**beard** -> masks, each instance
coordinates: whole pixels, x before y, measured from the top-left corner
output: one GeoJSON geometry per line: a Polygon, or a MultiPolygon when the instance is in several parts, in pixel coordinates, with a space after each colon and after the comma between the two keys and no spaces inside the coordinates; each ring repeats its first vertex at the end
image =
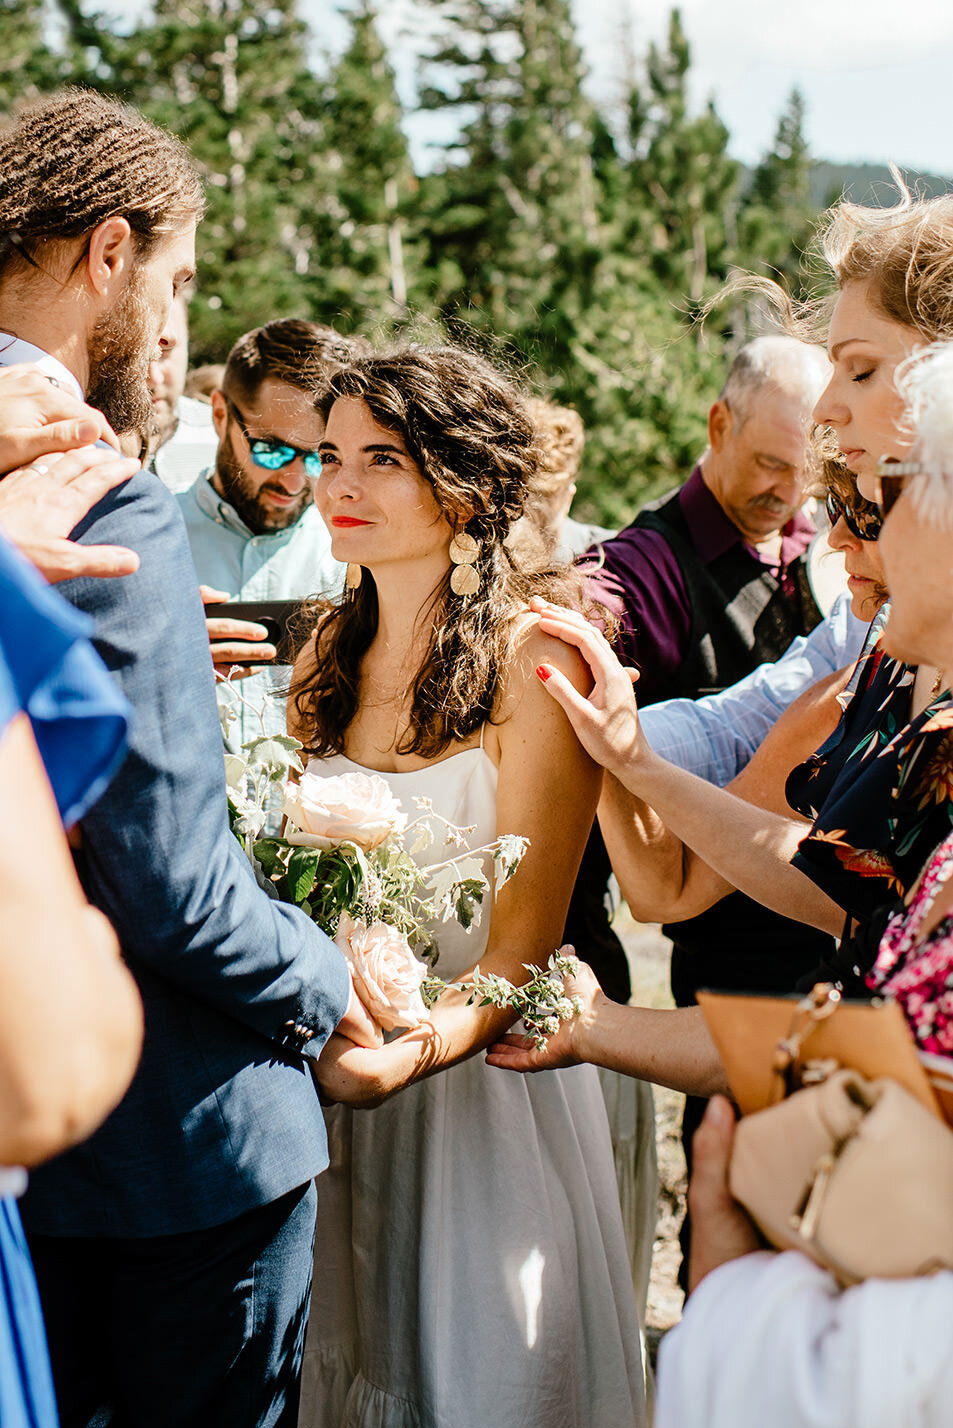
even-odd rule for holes
{"type": "Polygon", "coordinates": [[[176,404],[164,397],[157,400],[151,398],[152,449],[157,450],[169,440],[175,431],[177,426],[176,404]]]}
{"type": "MultiPolygon", "coordinates": [[[[286,529],[298,521],[312,501],[312,491],[306,486],[298,503],[284,510],[277,510],[267,507],[261,499],[261,492],[269,487],[269,481],[257,481],[249,477],[236,456],[229,431],[219,444],[216,459],[216,472],[222,494],[253,534],[264,534],[286,529]]],[[[275,490],[281,490],[280,485],[275,482],[275,490]]]]}
{"type": "Polygon", "coordinates": [[[118,435],[137,432],[145,442],[151,436],[153,425],[152,405],[147,383],[148,367],[157,346],[154,317],[144,296],[143,285],[134,271],[125,290],[113,308],[97,321],[88,341],[89,380],[86,401],[102,412],[118,435]]]}

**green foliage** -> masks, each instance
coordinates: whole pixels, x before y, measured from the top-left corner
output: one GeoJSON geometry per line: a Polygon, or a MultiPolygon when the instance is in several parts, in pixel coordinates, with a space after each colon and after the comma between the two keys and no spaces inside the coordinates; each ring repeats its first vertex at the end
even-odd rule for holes
{"type": "Polygon", "coordinates": [[[667,47],[650,46],[644,79],[632,86],[628,98],[628,156],[625,166],[627,211],[621,215],[623,234],[631,241],[641,240],[648,248],[652,272],[665,290],[699,304],[726,275],[732,258],[740,166],[727,155],[728,134],[711,101],[697,117],[689,114],[687,87],[690,53],[677,9],[670,16],[667,47]]]}
{"type": "Polygon", "coordinates": [[[581,91],[582,66],[571,23],[568,0],[510,0],[434,0],[444,34],[430,61],[442,84],[423,90],[423,107],[463,109],[467,117],[442,166],[422,180],[418,211],[428,244],[427,265],[435,280],[431,295],[440,315],[452,327],[465,323],[504,338],[521,359],[541,357],[547,366],[563,351],[574,310],[586,303],[590,277],[599,255],[590,145],[590,108],[581,91]]]}
{"type": "Polygon", "coordinates": [[[782,276],[795,291],[799,288],[802,256],[811,238],[816,212],[810,193],[810,163],[807,144],[803,134],[804,101],[796,88],[791,94],[786,107],[779,120],[772,148],[753,171],[739,222],[742,243],[750,265],[782,276]]]}
{"type": "Polygon", "coordinates": [[[59,67],[55,56],[44,41],[48,18],[44,0],[0,0],[0,108],[7,110],[18,100],[32,97],[55,86],[60,78],[59,67]]]}
{"type": "Polygon", "coordinates": [[[578,996],[567,994],[566,979],[578,974],[579,962],[575,956],[566,956],[557,952],[550,957],[547,968],[543,969],[533,964],[523,964],[530,979],[518,987],[502,976],[481,973],[479,967],[475,968],[472,978],[472,988],[463,983],[461,989],[470,991],[469,1003],[518,1010],[524,1025],[525,1038],[539,1050],[543,1050],[549,1037],[557,1032],[562,1022],[570,1020],[582,1011],[582,1002],[578,996]]]}
{"type": "Polygon", "coordinates": [[[606,526],[628,522],[645,499],[683,480],[704,445],[706,409],[720,387],[726,359],[748,330],[744,312],[703,340],[692,320],[736,268],[778,271],[793,285],[817,203],[803,130],[803,101],[792,93],[769,151],[747,179],[728,152],[728,134],[712,103],[695,114],[689,102],[690,49],[676,9],[665,37],[634,67],[621,112],[600,112],[588,98],[569,0],[426,0],[434,17],[418,102],[455,135],[429,170],[415,174],[404,132],[404,115],[372,0],[349,0],[349,40],[330,68],[317,70],[296,0],[158,0],[123,23],[95,8],[96,0],[0,0],[0,105],[73,79],[127,99],[187,139],[208,184],[208,213],[199,238],[199,289],[191,310],[193,361],[218,360],[241,332],[273,317],[300,314],[371,336],[451,337],[482,347],[546,395],[578,409],[587,426],[587,446],[575,511],[606,526]]]}
{"type": "Polygon", "coordinates": [[[407,236],[407,211],[417,187],[402,126],[403,117],[392,70],[377,29],[374,9],[368,0],[359,0],[350,16],[352,31],[350,44],[334,68],[326,86],[321,139],[327,170],[327,186],[320,218],[321,290],[315,301],[322,319],[350,332],[372,333],[385,324],[399,323],[408,313],[408,274],[415,276],[419,261],[415,245],[407,236]]]}

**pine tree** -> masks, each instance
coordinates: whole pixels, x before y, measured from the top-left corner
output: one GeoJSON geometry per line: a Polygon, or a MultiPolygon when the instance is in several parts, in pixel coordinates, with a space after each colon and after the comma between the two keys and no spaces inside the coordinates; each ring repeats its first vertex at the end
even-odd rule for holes
{"type": "Polygon", "coordinates": [[[350,17],[352,32],[350,44],[329,75],[322,141],[331,184],[321,219],[322,292],[319,305],[327,320],[340,322],[349,330],[372,331],[388,320],[400,322],[408,313],[408,281],[414,282],[417,268],[414,239],[408,235],[407,214],[416,183],[402,126],[403,116],[391,66],[377,29],[375,10],[370,0],[360,0],[350,17]]]}
{"type": "Polygon", "coordinates": [[[273,317],[313,312],[320,282],[315,215],[332,189],[324,168],[321,140],[324,94],[306,59],[306,28],[297,16],[295,0],[155,0],[153,11],[124,36],[116,33],[104,16],[85,12],[79,0],[57,0],[89,68],[77,78],[130,101],[187,141],[207,182],[208,210],[199,239],[199,292],[191,307],[192,347],[196,360],[218,360],[241,332],[273,317]]]}
{"type": "Polygon", "coordinates": [[[653,271],[665,290],[697,305],[726,274],[733,259],[739,165],[727,155],[728,132],[710,101],[697,117],[689,115],[688,79],[691,57],[678,9],[671,11],[666,46],[650,45],[643,81],[633,83],[628,98],[627,234],[629,241],[648,242],[653,271]]]}
{"type": "MultiPolygon", "coordinates": [[[[657,200],[645,198],[651,148],[656,165],[667,142],[673,150],[672,191],[683,199],[690,145],[684,137],[674,144],[672,133],[686,131],[696,150],[713,144],[705,122],[692,124],[678,108],[683,91],[688,54],[656,55],[657,89],[669,96],[644,116],[630,110],[629,159],[621,159],[613,134],[584,98],[580,57],[567,4],[487,0],[441,0],[440,11],[453,29],[434,58],[444,85],[425,94],[428,107],[463,106],[468,117],[442,171],[421,181],[430,209],[431,250],[441,312],[455,332],[468,325],[493,332],[546,393],[579,409],[588,429],[586,459],[579,483],[579,510],[610,525],[630,520],[646,495],[681,481],[704,442],[704,413],[717,388],[708,352],[683,335],[683,249],[676,235],[664,237],[672,295],[663,288],[647,235],[659,224],[657,200]],[[674,66],[675,81],[662,79],[666,63],[674,66]],[[639,226],[647,208],[654,214],[649,225],[639,226]]],[[[709,188],[699,184],[699,223],[705,223],[709,188]]],[[[725,130],[717,128],[714,148],[723,154],[725,130]]],[[[736,167],[728,162],[722,170],[732,182],[736,167]]],[[[704,257],[716,245],[706,234],[704,257]]]]}
{"type": "Polygon", "coordinates": [[[754,170],[744,201],[739,223],[740,244],[744,263],[759,270],[766,267],[780,274],[795,291],[799,285],[801,258],[812,234],[816,210],[810,195],[810,154],[803,132],[804,100],[795,87],[779,120],[772,147],[754,170]]]}
{"type": "Polygon", "coordinates": [[[566,0],[433,0],[439,7],[447,37],[431,59],[438,73],[454,75],[450,89],[425,91],[423,102],[429,108],[449,106],[472,112],[442,169],[422,184],[422,206],[430,233],[431,267],[437,278],[436,301],[447,318],[466,313],[470,322],[512,336],[521,350],[529,343],[552,353],[566,340],[562,327],[585,296],[598,241],[590,135],[591,111],[582,91],[582,62],[566,0]]]}

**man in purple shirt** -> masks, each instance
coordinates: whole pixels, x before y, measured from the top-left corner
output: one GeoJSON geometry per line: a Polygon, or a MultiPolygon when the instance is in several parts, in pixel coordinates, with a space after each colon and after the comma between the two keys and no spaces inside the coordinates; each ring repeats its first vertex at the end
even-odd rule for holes
{"type": "Polygon", "coordinates": [[[752,643],[770,642],[775,659],[797,634],[807,633],[819,620],[800,560],[815,533],[813,525],[800,509],[805,495],[808,426],[813,405],[827,379],[828,360],[821,349],[784,337],[765,337],[748,344],[734,361],[722,393],[708,414],[709,447],[681,490],[645,509],[631,526],[593,551],[600,565],[592,574],[593,592],[622,622],[622,653],[640,669],[639,700],[644,706],[677,695],[696,697],[736,682],[759,663],[751,660],[752,643]],[[700,604],[734,593],[735,584],[747,585],[752,576],[766,593],[763,609],[728,615],[739,626],[739,640],[686,671],[685,664],[707,633],[700,604]],[[763,624],[765,608],[774,605],[771,632],[763,624]],[[788,626],[791,632],[781,649],[773,650],[788,626]],[[709,590],[697,588],[707,574],[709,590]]]}
{"type": "MultiPolygon", "coordinates": [[[[644,509],[629,527],[592,551],[591,592],[617,615],[622,626],[620,657],[640,670],[638,698],[643,707],[671,697],[696,698],[731,686],[763,662],[777,659],[796,636],[807,634],[822,618],[808,585],[804,556],[815,529],[801,510],[809,477],[808,444],[812,408],[828,378],[829,363],[822,350],[786,337],[765,337],[748,344],[737,356],[708,418],[709,445],[684,486],[644,509]]],[[[828,939],[734,894],[697,918],[664,929],[673,938],[672,989],[678,1005],[691,1005],[700,986],[785,991],[830,951],[828,939]]],[[[567,938],[596,969],[608,995],[628,999],[628,973],[621,947],[608,925],[604,902],[609,860],[596,829],[587,849],[569,912],[567,938]]],[[[686,1132],[695,1119],[687,1113],[686,1132]]]]}

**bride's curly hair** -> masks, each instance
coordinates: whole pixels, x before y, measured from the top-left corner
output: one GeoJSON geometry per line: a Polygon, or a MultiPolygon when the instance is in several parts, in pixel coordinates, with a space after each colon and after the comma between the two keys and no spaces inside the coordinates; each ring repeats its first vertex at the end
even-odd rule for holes
{"type": "MultiPolygon", "coordinates": [[[[326,417],[337,398],[357,398],[366,404],[377,423],[399,434],[453,530],[472,535],[480,545],[476,566],[481,588],[470,598],[452,593],[449,566],[425,614],[434,625],[425,656],[413,680],[408,728],[396,750],[433,758],[492,719],[502,674],[512,649],[515,619],[533,593],[579,609],[584,603],[582,577],[566,567],[542,564],[530,569],[503,544],[513,524],[521,515],[538,460],[535,429],[516,387],[482,357],[458,348],[410,346],[390,353],[363,358],[336,374],[318,405],[326,417]]],[[[345,735],[358,709],[361,663],[378,628],[378,594],[371,572],[365,569],[361,583],[340,605],[324,600],[312,602],[304,612],[314,633],[313,667],[290,690],[307,754],[319,756],[343,751],[345,735]]]]}

